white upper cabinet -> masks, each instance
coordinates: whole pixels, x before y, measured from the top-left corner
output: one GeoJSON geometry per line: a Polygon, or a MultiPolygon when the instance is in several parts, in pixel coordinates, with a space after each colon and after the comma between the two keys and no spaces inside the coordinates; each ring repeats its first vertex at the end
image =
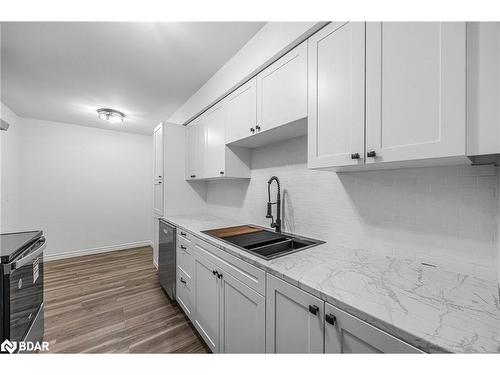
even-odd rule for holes
{"type": "Polygon", "coordinates": [[[439,22],[386,22],[382,23],[366,23],[366,163],[375,163],[435,158],[465,155],[466,135],[466,35],[465,23],[439,22]]]}
{"type": "Polygon", "coordinates": [[[249,136],[255,132],[255,130],[257,119],[257,101],[256,78],[252,78],[251,80],[244,84],[228,96],[226,100],[227,112],[226,137],[226,143],[230,143],[249,136]]]}
{"type": "Polygon", "coordinates": [[[295,48],[257,75],[257,125],[256,132],[265,131],[275,127],[289,123],[307,116],[307,43],[306,41],[295,48]]]}
{"type": "Polygon", "coordinates": [[[364,154],[365,59],[365,24],[360,22],[332,22],[308,39],[308,164],[309,168],[337,167],[350,165],[363,164],[364,154]]]}
{"type": "Polygon", "coordinates": [[[186,179],[193,179],[202,178],[204,175],[204,169],[205,165],[204,163],[206,144],[206,128],[203,115],[199,117],[187,126],[186,145],[186,179]]]}
{"type": "Polygon", "coordinates": [[[159,124],[154,130],[153,136],[154,148],[154,179],[163,178],[163,124],[159,124]]]}
{"type": "Polygon", "coordinates": [[[484,155],[500,153],[500,32],[500,22],[467,22],[467,121],[468,155],[484,155]]]}
{"type": "Polygon", "coordinates": [[[227,147],[225,139],[226,135],[227,113],[227,102],[224,100],[215,105],[202,115],[187,126],[186,149],[187,147],[186,166],[186,180],[201,180],[221,178],[250,178],[250,150],[239,147],[227,147]]]}
{"type": "Polygon", "coordinates": [[[208,178],[212,178],[226,175],[225,174],[225,127],[227,119],[227,108],[224,101],[218,103],[207,111],[204,117],[204,121],[206,128],[206,150],[204,158],[204,173],[203,177],[208,178]]]}

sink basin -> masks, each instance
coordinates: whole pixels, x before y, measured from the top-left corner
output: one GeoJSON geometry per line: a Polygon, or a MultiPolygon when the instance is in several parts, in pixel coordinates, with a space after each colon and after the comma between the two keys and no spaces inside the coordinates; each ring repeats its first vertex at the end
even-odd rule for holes
{"type": "Polygon", "coordinates": [[[252,254],[267,260],[279,257],[323,243],[323,241],[302,237],[284,233],[278,233],[259,227],[251,225],[246,225],[237,227],[219,228],[202,232],[233,245],[252,254]]]}

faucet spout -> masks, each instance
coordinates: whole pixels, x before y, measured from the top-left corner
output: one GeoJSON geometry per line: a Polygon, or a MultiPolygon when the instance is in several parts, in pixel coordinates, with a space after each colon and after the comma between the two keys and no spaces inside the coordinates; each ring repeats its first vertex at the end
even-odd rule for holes
{"type": "Polygon", "coordinates": [[[268,194],[267,211],[266,218],[271,218],[271,228],[275,228],[275,232],[281,232],[281,195],[280,182],[277,176],[272,176],[268,181],[268,194]],[[277,197],[275,202],[271,202],[271,194],[270,189],[273,181],[275,181],[277,185],[277,197]],[[276,204],[276,220],[274,220],[272,213],[272,205],[276,204]]]}

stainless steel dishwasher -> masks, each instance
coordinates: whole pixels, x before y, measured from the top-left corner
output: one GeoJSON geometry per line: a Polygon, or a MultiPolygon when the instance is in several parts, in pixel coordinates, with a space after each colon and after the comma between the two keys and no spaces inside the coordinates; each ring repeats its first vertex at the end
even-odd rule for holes
{"type": "Polygon", "coordinates": [[[159,224],[159,281],[161,286],[165,291],[171,300],[175,300],[176,294],[176,228],[160,219],[159,224]]]}

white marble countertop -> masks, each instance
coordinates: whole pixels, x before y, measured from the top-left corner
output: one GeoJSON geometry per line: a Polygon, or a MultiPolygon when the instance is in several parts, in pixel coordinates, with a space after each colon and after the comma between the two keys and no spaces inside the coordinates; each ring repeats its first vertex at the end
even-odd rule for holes
{"type": "Polygon", "coordinates": [[[368,251],[343,248],[331,243],[327,243],[272,260],[267,261],[205,234],[200,231],[250,223],[242,223],[231,219],[202,214],[165,217],[165,220],[206,240],[216,246],[255,265],[320,298],[427,352],[475,352],[500,353],[500,307],[498,286],[496,282],[422,264],[413,259],[382,256],[368,251]]]}

